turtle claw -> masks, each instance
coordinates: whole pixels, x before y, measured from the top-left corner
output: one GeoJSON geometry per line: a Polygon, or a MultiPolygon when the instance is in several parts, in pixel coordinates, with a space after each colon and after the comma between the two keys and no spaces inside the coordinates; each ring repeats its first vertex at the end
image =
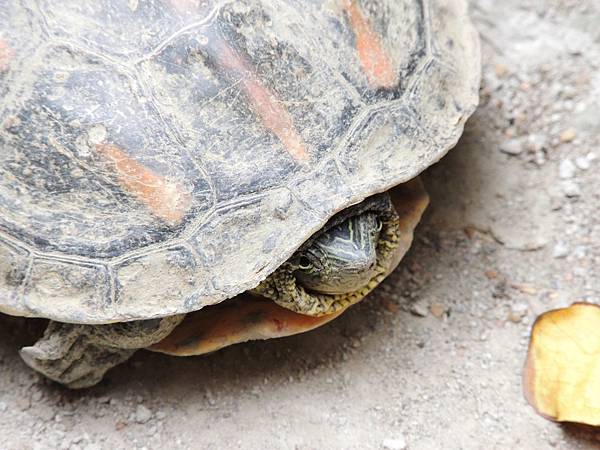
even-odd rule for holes
{"type": "Polygon", "coordinates": [[[79,325],[51,322],[42,337],[35,345],[21,349],[20,355],[27,365],[49,378],[70,388],[78,389],[90,387],[98,383],[109,369],[129,359],[138,349],[146,347],[166,337],[182,320],[184,316],[174,316],[163,319],[103,325],[79,325]]]}

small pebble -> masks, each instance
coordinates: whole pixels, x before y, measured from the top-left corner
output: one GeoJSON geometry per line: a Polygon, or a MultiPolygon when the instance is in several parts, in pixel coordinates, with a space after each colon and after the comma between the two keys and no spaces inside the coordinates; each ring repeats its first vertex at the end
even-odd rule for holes
{"type": "Polygon", "coordinates": [[[577,157],[575,160],[575,165],[581,170],[588,170],[591,166],[591,161],[586,157],[577,157]]]}
{"type": "Polygon", "coordinates": [[[522,320],[527,314],[530,306],[526,303],[518,303],[511,306],[511,310],[508,317],[509,320],[514,323],[518,323],[522,321],[522,320]]]}
{"type": "Polygon", "coordinates": [[[435,318],[440,318],[444,315],[445,309],[443,305],[439,303],[435,303],[430,306],[430,310],[433,316],[437,317],[435,318]]]}
{"type": "Polygon", "coordinates": [[[428,314],[428,309],[426,305],[424,303],[420,302],[415,302],[411,307],[410,312],[414,315],[422,317],[426,317],[428,314]]]}
{"type": "Polygon", "coordinates": [[[87,450],[102,450],[102,447],[97,443],[89,443],[82,449],[87,450]]]}
{"type": "Polygon", "coordinates": [[[520,155],[523,151],[523,146],[518,139],[512,139],[502,143],[499,148],[501,152],[514,156],[520,155]]]}
{"type": "Polygon", "coordinates": [[[507,317],[510,322],[517,324],[521,322],[522,318],[521,316],[517,315],[512,312],[510,312],[507,317]]]}
{"type": "Polygon", "coordinates": [[[560,210],[563,206],[563,199],[562,197],[554,196],[550,198],[550,205],[551,209],[555,211],[560,210]]]}
{"type": "Polygon", "coordinates": [[[544,136],[537,134],[532,134],[527,137],[527,149],[532,152],[540,152],[548,145],[544,136]]]}
{"type": "Polygon", "coordinates": [[[581,194],[581,190],[578,184],[576,183],[572,180],[565,180],[562,184],[562,189],[565,195],[566,196],[571,198],[575,197],[579,197],[581,194]]]}
{"type": "Polygon", "coordinates": [[[139,0],[128,0],[128,5],[129,9],[133,12],[137,10],[139,5],[139,0]]]}
{"type": "Polygon", "coordinates": [[[569,159],[565,159],[560,162],[559,167],[559,177],[562,179],[570,179],[574,177],[576,172],[576,167],[574,163],[569,159]]]}
{"type": "Polygon", "coordinates": [[[561,133],[559,137],[560,141],[563,143],[569,143],[573,141],[576,138],[577,134],[576,130],[573,128],[569,128],[561,133]]]}
{"type": "Polygon", "coordinates": [[[560,241],[555,244],[555,245],[553,249],[553,257],[557,259],[559,259],[566,258],[569,254],[569,249],[565,242],[560,241]]]}
{"type": "Polygon", "coordinates": [[[401,436],[393,439],[385,439],[382,443],[382,445],[383,449],[388,450],[403,450],[407,448],[407,444],[405,438],[401,436]]]}
{"type": "Polygon", "coordinates": [[[494,70],[496,74],[499,78],[505,78],[508,74],[508,69],[504,64],[498,63],[494,65],[494,70]]]}
{"type": "Polygon", "coordinates": [[[148,422],[151,418],[152,417],[152,413],[148,408],[143,405],[138,405],[136,409],[135,416],[135,421],[138,423],[144,423],[148,422]]]}

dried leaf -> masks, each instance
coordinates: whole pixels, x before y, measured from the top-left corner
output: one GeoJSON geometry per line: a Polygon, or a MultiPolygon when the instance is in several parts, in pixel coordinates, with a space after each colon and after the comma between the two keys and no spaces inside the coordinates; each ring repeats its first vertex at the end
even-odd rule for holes
{"type": "Polygon", "coordinates": [[[596,426],[600,426],[600,306],[586,303],[575,303],[571,307],[547,312],[539,317],[533,327],[527,360],[524,373],[524,392],[527,399],[537,412],[551,420],[562,422],[573,422],[596,426]]]}

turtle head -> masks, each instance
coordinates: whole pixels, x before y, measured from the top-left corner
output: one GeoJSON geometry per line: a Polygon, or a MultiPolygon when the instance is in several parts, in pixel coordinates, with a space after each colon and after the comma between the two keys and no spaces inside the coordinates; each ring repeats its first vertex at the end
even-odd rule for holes
{"type": "Polygon", "coordinates": [[[350,217],[319,235],[309,247],[295,254],[296,276],[299,284],[309,291],[322,294],[345,294],[354,292],[366,286],[376,273],[377,267],[377,249],[382,222],[377,213],[365,212],[358,215],[350,217]]]}
{"type": "Polygon", "coordinates": [[[305,315],[316,316],[328,315],[344,309],[362,299],[385,278],[393,264],[393,259],[400,242],[400,219],[388,193],[373,196],[354,206],[342,211],[332,218],[329,223],[306,243],[288,260],[251,292],[274,300],[279,305],[305,315]]]}

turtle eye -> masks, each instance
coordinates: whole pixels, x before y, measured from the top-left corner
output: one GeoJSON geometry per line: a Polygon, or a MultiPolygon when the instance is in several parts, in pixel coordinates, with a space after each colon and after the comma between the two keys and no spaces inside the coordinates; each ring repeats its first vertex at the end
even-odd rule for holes
{"type": "Polygon", "coordinates": [[[312,262],[311,261],[308,257],[304,256],[301,256],[298,263],[300,269],[303,270],[308,270],[312,268],[313,266],[312,262]]]}
{"type": "Polygon", "coordinates": [[[376,220],[376,232],[380,232],[381,231],[383,227],[383,223],[381,219],[382,218],[377,217],[376,220]]]}

